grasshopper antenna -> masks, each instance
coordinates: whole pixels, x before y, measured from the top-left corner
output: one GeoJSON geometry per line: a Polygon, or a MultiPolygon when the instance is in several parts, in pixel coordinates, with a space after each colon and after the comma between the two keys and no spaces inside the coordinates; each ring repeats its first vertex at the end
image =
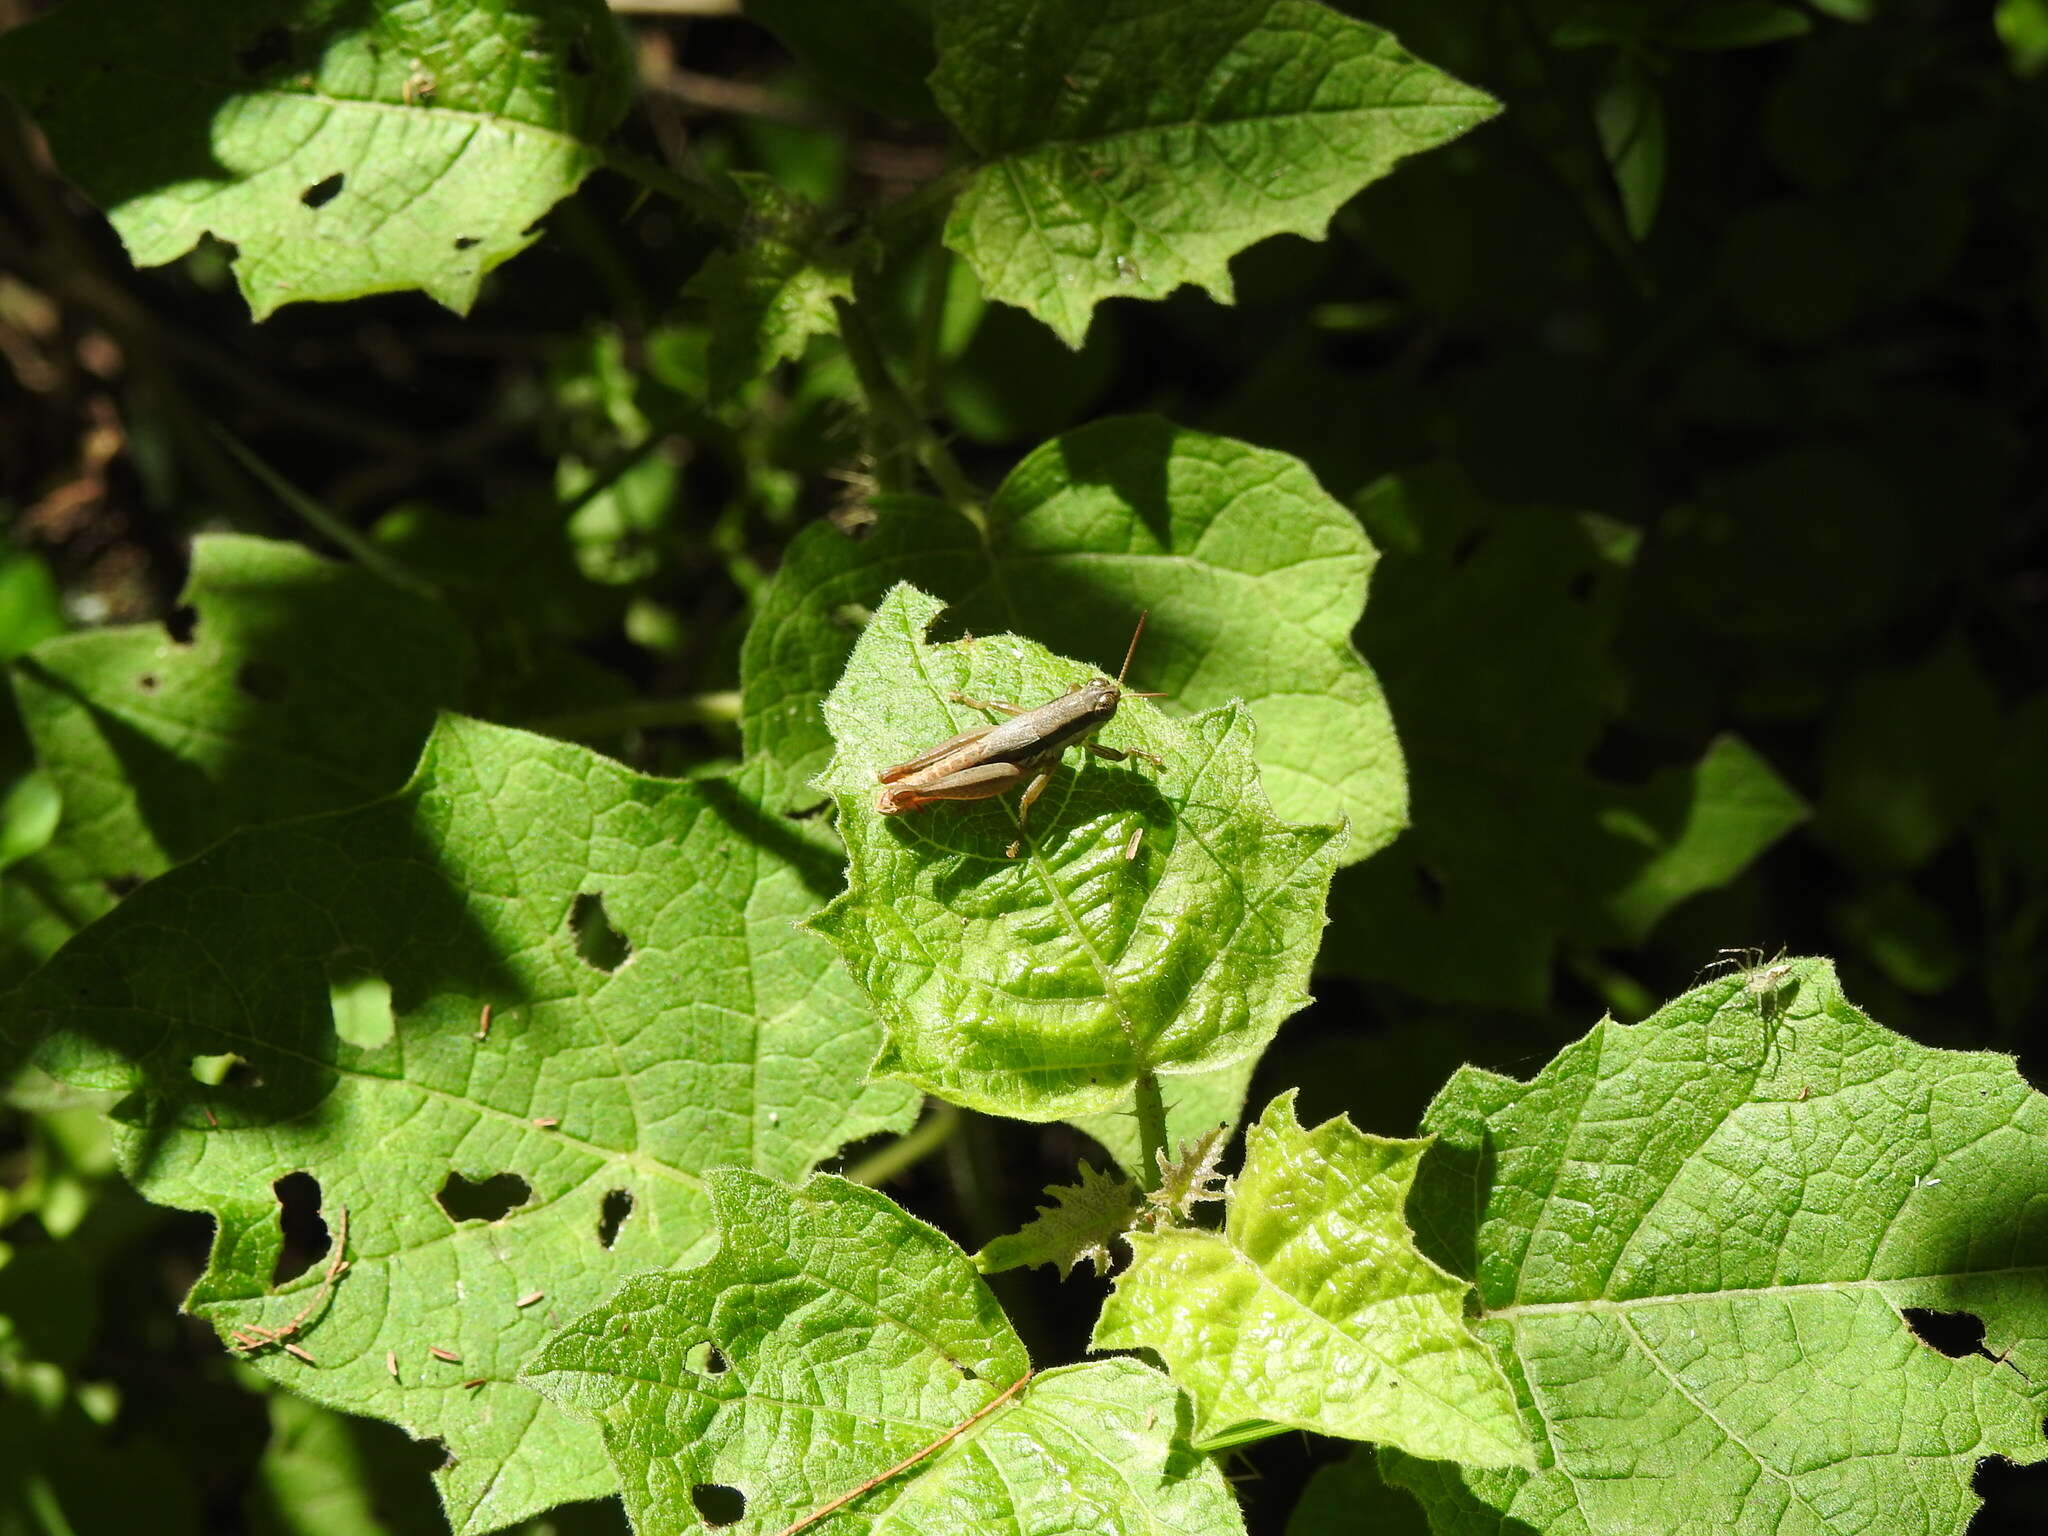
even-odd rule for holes
{"type": "Polygon", "coordinates": [[[1155,698],[1169,696],[1163,693],[1128,690],[1123,689],[1123,683],[1132,659],[1149,617],[1149,609],[1142,610],[1116,681],[1121,695],[1131,697],[1155,698]]]}

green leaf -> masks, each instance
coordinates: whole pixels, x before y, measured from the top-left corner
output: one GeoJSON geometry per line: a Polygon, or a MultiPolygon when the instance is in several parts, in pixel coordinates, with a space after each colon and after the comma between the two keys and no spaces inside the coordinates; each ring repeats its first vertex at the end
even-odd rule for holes
{"type": "Polygon", "coordinates": [[[684,290],[706,304],[710,318],[709,386],[713,399],[723,398],[779,363],[799,357],[811,337],[836,333],[833,300],[853,298],[851,253],[829,245],[817,210],[802,198],[785,192],[763,176],[735,176],[749,206],[737,249],[715,253],[684,290]]]}
{"type": "Polygon", "coordinates": [[[54,579],[44,561],[32,554],[19,550],[0,551],[0,661],[10,661],[46,638],[63,633],[64,627],[60,598],[54,579]]]}
{"type": "Polygon", "coordinates": [[[1962,1532],[1978,1502],[1970,1482],[1979,1457],[2041,1461],[2048,1377],[2048,1231],[2038,1217],[2039,1171],[2048,1152],[2048,1101],[2028,1088],[2007,1057],[1926,1049],[1880,1028],[1844,1000],[1828,963],[1801,959],[1732,975],[1687,993],[1640,1026],[1600,1025],[1526,1084],[1468,1068],[1448,1084],[1424,1122],[1438,1137],[1411,1202],[1417,1229],[1440,1258],[1477,1278],[1481,1331],[1505,1360],[1544,1453],[1540,1470],[1487,1472],[1383,1456],[1389,1479],[1421,1496],[1438,1532],[1496,1530],[1508,1519],[1533,1532],[1691,1531],[1962,1532]],[[1903,1309],[1967,1312],[1984,1327],[1982,1347],[1951,1356],[1916,1338],[1903,1309]]]}
{"type": "Polygon", "coordinates": [[[1619,192],[1631,237],[1644,240],[1653,224],[1663,189],[1666,154],[1666,117],[1661,93],[1647,70],[1638,61],[1618,55],[1593,112],[1610,173],[1619,192]]]}
{"type": "Polygon", "coordinates": [[[1248,1134],[1245,1167],[1233,1182],[1223,1232],[1182,1229],[1130,1234],[1135,1257],[1101,1311],[1092,1348],[1152,1348],[1196,1403],[1198,1437],[1212,1438],[1253,1420],[1383,1443],[1428,1456],[1493,1467],[1525,1463],[1531,1456],[1506,1379],[1461,1315],[1470,1288],[1417,1251],[1403,1213],[1424,1143],[1364,1135],[1340,1117],[1305,1131],[1294,1117],[1292,1092],[1275,1099],[1248,1134]]]}
{"type": "Polygon", "coordinates": [[[1253,761],[1249,715],[1236,704],[1174,722],[1142,700],[1125,700],[1102,744],[1159,755],[1163,771],[1133,761],[1109,766],[1076,751],[1038,803],[1020,858],[1004,857],[1018,833],[1014,798],[943,804],[888,818],[875,811],[877,771],[989,720],[950,695],[1039,702],[1061,694],[1088,673],[1013,635],[930,646],[924,638],[942,605],[904,585],[884,599],[824,707],[839,749],[820,782],[836,799],[850,861],[848,888],[810,924],[837,946],[884,1022],[885,1044],[875,1069],[972,1108],[1038,1121],[1121,1107],[1143,1073],[1198,1073],[1260,1052],[1282,1019],[1307,1002],[1306,981],[1342,836],[1336,828],[1285,825],[1269,812],[1253,761]]]}
{"type": "Polygon", "coordinates": [[[1107,1175],[1083,1162],[1078,1184],[1047,1187],[1045,1193],[1054,1203],[1038,1207],[1039,1215],[1018,1231],[995,1239],[974,1256],[974,1264],[981,1273],[995,1273],[1016,1267],[1055,1264],[1064,1280],[1076,1265],[1086,1260],[1098,1275],[1107,1273],[1114,1261],[1109,1244],[1128,1230],[1138,1214],[1136,1188],[1118,1175],[1107,1175]]]}
{"type": "Polygon", "coordinates": [[[2014,73],[2024,78],[2038,74],[2048,63],[2048,0],[2000,0],[1994,11],[1994,28],[2007,53],[2014,73]]]}
{"type": "Polygon", "coordinates": [[[1186,1446],[1186,1406],[1164,1377],[1131,1359],[1031,1373],[1023,1347],[964,1253],[878,1193],[821,1174],[796,1189],[738,1170],[719,1170],[708,1180],[721,1238],[717,1255],[696,1269],[638,1277],[552,1338],[528,1372],[548,1395],[600,1420],[636,1532],[656,1536],[703,1529],[693,1493],[709,1484],[744,1498],[744,1519],[720,1527],[745,1535],[780,1531],[870,1484],[838,1514],[806,1527],[824,1536],[946,1536],[969,1529],[983,1536],[1242,1532],[1242,1523],[1218,1469],[1186,1446]]]}
{"type": "Polygon", "coordinates": [[[622,116],[630,95],[622,36],[599,0],[370,0],[213,0],[209,4],[138,8],[121,0],[76,0],[0,41],[0,82],[40,123],[62,168],[105,209],[138,266],[171,262],[208,233],[235,246],[235,276],[257,320],[287,303],[419,288],[458,313],[469,309],[484,275],[535,240],[531,227],[601,161],[598,142],[622,116]]]}
{"type": "Polygon", "coordinates": [[[1162,298],[1186,282],[1231,301],[1230,257],[1262,238],[1288,232],[1321,239],[1336,208],[1405,157],[1454,139],[1499,110],[1491,98],[1408,56],[1389,34],[1308,0],[1050,0],[933,0],[939,58],[932,91],[980,160],[948,217],[945,242],[971,261],[989,297],[1026,308],[1073,346],[1081,344],[1097,302],[1119,296],[1162,298]]]}
{"type": "Polygon", "coordinates": [[[828,950],[791,927],[837,872],[829,841],[761,809],[750,777],[682,783],[640,777],[579,748],[450,717],[437,727],[414,780],[397,795],[351,811],[243,832],[140,889],[43,967],[6,1013],[41,1042],[41,1063],[63,1079],[128,1095],[116,1111],[123,1165],[150,1199],[216,1215],[212,1262],[186,1304],[226,1334],[306,1318],[297,1341],[317,1364],[263,1349],[252,1360],[266,1374],[327,1405],[387,1418],[452,1452],[437,1480],[457,1530],[486,1531],[557,1503],[613,1492],[592,1430],[517,1384],[515,1368],[555,1323],[591,1305],[626,1272],[682,1261],[709,1243],[704,1171],[731,1164],[795,1178],[852,1138],[908,1124],[915,1101],[897,1086],[855,1088],[878,1037],[828,950]],[[298,1170],[315,1179],[330,1237],[347,1221],[347,1270],[321,1298],[326,1261],[278,1286],[280,1177],[298,1170]],[[225,1079],[208,1087],[200,1075],[224,1056],[225,1079]]]}
{"type": "Polygon", "coordinates": [[[37,770],[21,775],[0,797],[0,871],[38,852],[48,844],[58,825],[62,810],[61,793],[51,775],[37,770]]]}
{"type": "Polygon", "coordinates": [[[875,526],[858,542],[820,521],[795,540],[748,634],[742,659],[743,737],[749,755],[773,758],[792,780],[791,808],[804,803],[800,784],[823,768],[831,745],[819,705],[853,645],[858,616],[901,579],[940,595],[975,633],[1005,628],[1111,669],[1123,655],[1139,613],[1151,615],[1131,672],[1132,685],[1169,693],[1168,711],[1197,711],[1242,698],[1258,720],[1258,763],[1277,815],[1297,822],[1351,821],[1344,859],[1361,860],[1391,839],[1407,819],[1407,791],[1400,746],[1378,680],[1350,641],[1378,555],[1352,517],[1296,458],[1140,416],[1099,421],[1040,446],[1005,479],[978,521],[929,499],[883,498],[875,526]]]}
{"type": "Polygon", "coordinates": [[[1440,1000],[1541,1009],[1559,949],[1639,940],[1677,901],[1735,876],[1805,814],[1805,807],[1769,766],[1734,738],[1716,740],[1697,763],[1666,766],[1639,786],[1603,782],[1586,765],[1624,694],[1613,656],[1617,620],[1632,576],[1633,534],[1599,518],[1486,501],[1453,467],[1440,466],[1387,478],[1362,495],[1359,512],[1385,555],[1358,639],[1384,679],[1410,765],[1415,824],[1387,853],[1341,878],[1332,902],[1349,935],[1323,962],[1440,1000]],[[1487,722],[1483,749],[1475,747],[1472,721],[1487,722]]]}
{"type": "Polygon", "coordinates": [[[1668,911],[1686,898],[1733,882],[1758,855],[1808,818],[1808,806],[1762,757],[1737,737],[1716,737],[1696,764],[1661,769],[1641,786],[1602,786],[1594,812],[1602,830],[1620,840],[1639,843],[1644,857],[1602,897],[1606,914],[1630,944],[1640,944],[1668,911]]]}
{"type": "Polygon", "coordinates": [[[16,700],[40,763],[62,797],[64,812],[52,843],[6,873],[14,949],[7,966],[16,978],[86,922],[112,908],[117,896],[238,828],[338,809],[395,791],[415,763],[437,707],[457,701],[470,685],[473,664],[467,634],[449,612],[353,568],[318,558],[297,545],[229,535],[196,538],[177,633],[154,623],[82,632],[45,641],[9,669],[16,700]]]}

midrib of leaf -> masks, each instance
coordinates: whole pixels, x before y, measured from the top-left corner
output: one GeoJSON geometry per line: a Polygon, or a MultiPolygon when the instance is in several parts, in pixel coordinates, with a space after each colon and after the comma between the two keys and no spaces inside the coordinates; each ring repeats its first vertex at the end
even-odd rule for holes
{"type": "MultiPolygon", "coordinates": [[[[1619,1321],[1658,1373],[1685,1402],[1731,1444],[1739,1448],[1761,1472],[1770,1476],[1784,1488],[1788,1496],[1811,1516],[1820,1530],[1828,1529],[1831,1521],[1803,1496],[1791,1476],[1775,1467],[1697,1398],[1678,1376],[1670,1370],[1624,1314],[1619,1321]]],[[[1533,1381],[1530,1385],[1533,1394],[1541,1390],[1533,1381]]]]}
{"type": "MultiPolygon", "coordinates": [[[[1031,849],[1031,865],[1047,892],[1050,901],[1070,928],[1076,944],[1086,955],[1096,972],[1105,997],[1109,1001],[1135,1061],[1143,1063],[1142,1070],[1150,1070],[1138,1037],[1136,1024],[1125,1001],[1116,987],[1111,970],[1089,938],[1085,928],[1074,915],[1056,880],[1052,878],[1034,843],[1031,849]]],[[[952,721],[949,692],[940,690],[927,669],[921,635],[909,634],[906,629],[906,637],[919,678],[952,721]]],[[[989,558],[992,570],[996,569],[993,553],[983,528],[982,545],[989,558]]],[[[1072,1071],[1071,1064],[1064,1064],[1058,1070],[1072,1071]]],[[[920,939],[918,948],[925,949],[920,939]]]]}
{"type": "MultiPolygon", "coordinates": [[[[1339,1320],[1324,1316],[1300,1298],[1274,1282],[1263,1267],[1227,1236],[1222,1239],[1263,1291],[1269,1292],[1286,1304],[1287,1309],[1320,1325],[1325,1332],[1374,1356],[1391,1374],[1473,1426],[1485,1437],[1493,1437],[1495,1431],[1474,1418],[1469,1407],[1431,1391],[1421,1380],[1413,1379],[1409,1371],[1390,1361],[1375,1347],[1371,1338],[1349,1332],[1339,1320]]],[[[1299,1427],[1321,1430],[1321,1425],[1310,1424],[1299,1427]]]]}

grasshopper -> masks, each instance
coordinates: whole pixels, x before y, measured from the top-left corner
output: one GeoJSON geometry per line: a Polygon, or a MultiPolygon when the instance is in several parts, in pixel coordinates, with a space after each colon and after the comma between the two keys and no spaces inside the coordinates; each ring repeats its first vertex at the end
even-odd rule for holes
{"type": "Polygon", "coordinates": [[[1150,752],[1104,747],[1091,737],[1114,716],[1123,697],[1162,697],[1124,689],[1122,685],[1148,614],[1141,614],[1117,678],[1097,676],[1030,710],[1008,702],[975,700],[957,692],[948,695],[955,703],[1010,715],[1009,720],[956,735],[908,761],[881,770],[876,810],[885,816],[907,813],[939,801],[970,801],[996,797],[1021,784],[1025,786],[1018,805],[1018,837],[1005,852],[1014,859],[1022,848],[1029,809],[1047,787],[1066,750],[1074,745],[1113,762],[1135,757],[1163,769],[1164,761],[1150,752]]]}

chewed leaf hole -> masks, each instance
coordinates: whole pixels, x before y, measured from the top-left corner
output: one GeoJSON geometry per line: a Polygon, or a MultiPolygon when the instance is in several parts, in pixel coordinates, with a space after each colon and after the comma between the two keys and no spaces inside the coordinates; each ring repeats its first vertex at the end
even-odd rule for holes
{"type": "Polygon", "coordinates": [[[623,1225],[633,1210],[634,1201],[630,1191],[616,1188],[605,1195],[601,1206],[598,1234],[601,1245],[608,1250],[613,1247],[623,1225]]]}
{"type": "Polygon", "coordinates": [[[745,1516],[745,1497],[739,1490],[728,1485],[710,1484],[696,1484],[691,1491],[692,1502],[706,1526],[715,1529],[736,1523],[745,1516]]]}
{"type": "Polygon", "coordinates": [[[307,1171],[295,1171],[276,1180],[271,1187],[279,1203],[279,1223],[282,1241],[270,1281],[273,1288],[287,1283],[305,1273],[327,1252],[331,1235],[321,1213],[323,1196],[319,1182],[307,1171]]]}
{"type": "Polygon", "coordinates": [[[178,646],[189,646],[193,643],[199,619],[197,609],[188,603],[177,607],[164,619],[163,626],[170,640],[178,646]]]}
{"type": "Polygon", "coordinates": [[[1975,1314],[1964,1311],[1943,1311],[1911,1307],[1902,1309],[1901,1315],[1914,1335],[1924,1344],[1952,1360],[1989,1353],[1984,1349],[1985,1325],[1975,1314]]]}
{"type": "Polygon", "coordinates": [[[453,245],[456,250],[467,250],[480,243],[480,237],[467,236],[455,237],[453,245]]]}
{"type": "Polygon", "coordinates": [[[262,1078],[245,1058],[234,1052],[196,1055],[190,1061],[190,1071],[194,1080],[207,1087],[255,1087],[261,1085],[262,1078]]]}
{"type": "Polygon", "coordinates": [[[582,893],[575,898],[569,918],[579,957],[594,968],[607,973],[616,971],[632,954],[632,945],[611,922],[604,906],[602,896],[596,893],[582,893]]]}
{"type": "Polygon", "coordinates": [[[301,195],[302,204],[311,209],[319,209],[332,201],[342,191],[345,178],[343,173],[337,172],[308,187],[301,195]]]}
{"type": "Polygon", "coordinates": [[[729,1369],[729,1363],[714,1344],[707,1340],[694,1344],[684,1355],[685,1367],[699,1376],[719,1376],[729,1369]]]}
{"type": "Polygon", "coordinates": [[[532,1190],[528,1181],[515,1173],[503,1172],[475,1182],[452,1170],[436,1195],[437,1202],[448,1216],[456,1222],[473,1221],[495,1222],[502,1219],[531,1198],[532,1190]]]}
{"type": "Polygon", "coordinates": [[[383,978],[367,969],[360,954],[348,953],[331,958],[327,966],[330,1008],[335,1032],[342,1041],[362,1049],[376,1049],[388,1044],[396,1033],[389,986],[383,978]]]}

